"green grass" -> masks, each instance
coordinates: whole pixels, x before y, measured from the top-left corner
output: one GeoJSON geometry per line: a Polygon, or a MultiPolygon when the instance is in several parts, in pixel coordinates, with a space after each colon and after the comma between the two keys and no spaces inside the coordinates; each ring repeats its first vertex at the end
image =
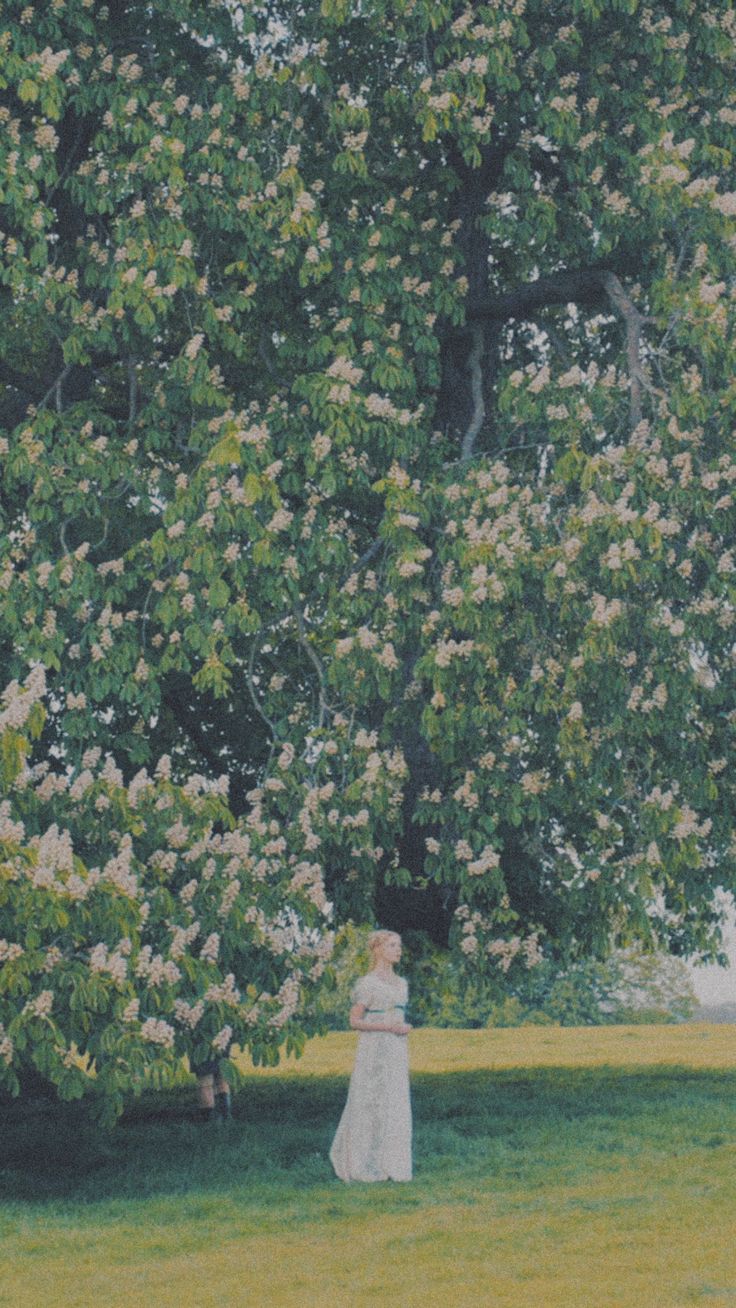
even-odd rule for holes
{"type": "Polygon", "coordinates": [[[412,1042],[416,1180],[410,1185],[345,1186],[333,1178],[326,1155],[344,1099],[355,1037],[335,1034],[311,1043],[303,1060],[274,1070],[249,1069],[236,1098],[236,1119],[228,1127],[201,1127],[193,1121],[191,1088],[139,1100],[110,1135],[93,1128],[80,1105],[14,1104],[6,1115],[0,1145],[0,1304],[5,1308],[121,1308],[142,1303],[157,1308],[215,1307],[336,1308],[492,1305],[497,1308],[673,1308],[687,1305],[736,1306],[736,1031],[729,1027],[677,1027],[414,1032],[412,1042]]]}

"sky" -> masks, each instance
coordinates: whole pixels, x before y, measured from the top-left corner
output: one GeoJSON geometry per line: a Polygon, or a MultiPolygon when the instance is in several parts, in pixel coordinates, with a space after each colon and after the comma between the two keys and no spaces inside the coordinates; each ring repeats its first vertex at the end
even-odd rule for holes
{"type": "Polygon", "coordinates": [[[736,919],[732,913],[724,933],[724,944],[731,961],[729,968],[723,968],[716,966],[697,967],[688,964],[698,1001],[705,1004],[736,1003],[736,919]]]}

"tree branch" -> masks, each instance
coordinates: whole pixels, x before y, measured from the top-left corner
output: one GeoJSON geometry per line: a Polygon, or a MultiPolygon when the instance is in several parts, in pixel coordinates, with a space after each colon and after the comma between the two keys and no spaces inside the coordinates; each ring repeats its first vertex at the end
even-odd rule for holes
{"type": "Polygon", "coordinates": [[[379,552],[384,543],[383,539],[379,537],[372,541],[363,553],[346,571],[340,579],[339,586],[342,587],[351,576],[360,572],[379,552]]]}
{"type": "Polygon", "coordinates": [[[572,357],[563,339],[557,331],[549,323],[545,321],[544,330],[551,344],[553,349],[564,364],[566,368],[572,367],[572,357]]]}
{"type": "Polygon", "coordinates": [[[306,627],[303,614],[297,603],[293,603],[293,612],[297,622],[300,643],[316,670],[319,684],[319,719],[318,726],[320,730],[324,724],[325,718],[329,710],[325,695],[325,677],[323,665],[307,639],[306,627]]]}
{"type": "Polygon", "coordinates": [[[129,399],[128,432],[130,437],[133,433],[137,416],[138,386],[138,381],[136,371],[136,362],[132,355],[127,361],[129,399]]]}
{"type": "Polygon", "coordinates": [[[248,689],[255,709],[270,731],[273,743],[278,738],[277,727],[267,715],[261,705],[256,690],[253,675],[254,671],[255,659],[259,641],[254,638],[249,655],[248,666],[245,676],[248,689]]]}
{"type": "Polygon", "coordinates": [[[573,302],[604,305],[607,293],[604,279],[609,273],[601,268],[558,272],[523,285],[501,295],[490,296],[485,302],[468,303],[467,316],[469,322],[503,321],[514,318],[533,317],[540,309],[573,302]]]}
{"type": "Polygon", "coordinates": [[[63,383],[69,374],[72,368],[72,364],[67,363],[59,375],[58,375],[36,407],[37,412],[41,411],[53,397],[55,397],[57,410],[61,411],[62,395],[62,389],[63,383]]]}
{"type": "Polygon", "coordinates": [[[461,462],[472,458],[476,439],[482,427],[485,416],[485,405],[483,393],[483,383],[482,362],[485,342],[483,327],[476,323],[473,328],[473,345],[467,361],[467,369],[470,374],[473,409],[471,419],[463,438],[461,453],[461,462]]]}
{"type": "Polygon", "coordinates": [[[641,400],[643,379],[640,354],[641,329],[646,320],[626,293],[618,277],[612,273],[606,273],[604,279],[606,292],[613,305],[625,322],[627,341],[627,359],[630,382],[630,421],[633,430],[642,418],[641,400]]]}
{"type": "Polygon", "coordinates": [[[534,317],[539,310],[555,305],[575,303],[604,307],[607,301],[624,323],[626,331],[626,348],[630,387],[630,420],[633,428],[642,420],[642,387],[648,385],[641,366],[641,330],[647,319],[642,315],[625,290],[619,277],[609,269],[592,268],[555,273],[516,288],[502,295],[493,296],[481,303],[469,303],[467,316],[470,323],[496,322],[534,317]]]}
{"type": "Polygon", "coordinates": [[[95,550],[101,547],[106,542],[109,530],[110,522],[109,518],[103,518],[104,527],[102,535],[99,540],[92,544],[92,549],[95,550]]]}

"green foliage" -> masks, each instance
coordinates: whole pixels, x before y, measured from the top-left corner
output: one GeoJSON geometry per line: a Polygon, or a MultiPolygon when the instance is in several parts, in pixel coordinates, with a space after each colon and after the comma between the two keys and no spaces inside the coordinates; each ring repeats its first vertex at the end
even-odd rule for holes
{"type": "Polygon", "coordinates": [[[611,1024],[677,1022],[691,1017],[697,1005],[688,971],[682,960],[661,954],[648,955],[636,950],[615,952],[605,960],[585,959],[563,970],[544,964],[530,975],[514,998],[520,1005],[519,1018],[524,1022],[546,1021],[565,1026],[611,1024]]]}
{"type": "Polygon", "coordinates": [[[193,1063],[228,1053],[235,1042],[257,1063],[276,1064],[283,1044],[289,1054],[303,1045],[303,994],[321,975],[332,947],[320,870],[306,860],[274,860],[268,844],[237,822],[226,804],[226,785],[193,776],[184,785],[172,782],[170,760],[160,759],[154,777],[141,769],[127,786],[110,755],[100,767],[100,750],[87,750],[79,772],[25,766],[28,725],[37,733],[45,687],[42,669],[36,668],[24,687],[12,682],[4,693],[0,737],[22,742],[0,809],[0,911],[6,936],[0,942],[0,1086],[16,1096],[31,1075],[51,1084],[62,1101],[90,1096],[102,1123],[111,1125],[122,1112],[127,1098],[151,1084],[162,1088],[176,1081],[184,1055],[193,1063]]]}
{"type": "MultiPolygon", "coordinates": [[[[427,937],[417,932],[406,935],[400,971],[408,977],[410,989],[409,1019],[414,1025],[449,1028],[515,1027],[525,1025],[583,1026],[588,1025],[666,1023],[683,1021],[693,1016],[697,1003],[688,971],[682,960],[661,954],[646,954],[636,950],[616,951],[605,960],[587,959],[564,968],[550,960],[541,963],[509,985],[491,974],[485,977],[469,974],[449,952],[435,949],[427,937]]],[[[308,1008],[316,1029],[345,1030],[355,980],[371,966],[367,940],[373,928],[347,924],[338,930],[329,969],[329,982],[318,991],[308,1008]]]]}

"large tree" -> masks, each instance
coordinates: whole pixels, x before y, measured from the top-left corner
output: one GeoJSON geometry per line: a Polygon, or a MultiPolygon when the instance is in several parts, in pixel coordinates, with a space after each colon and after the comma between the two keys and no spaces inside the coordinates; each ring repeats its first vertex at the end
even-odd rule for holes
{"type": "Polygon", "coordinates": [[[734,263],[734,11],[728,0],[525,0],[467,5],[444,0],[307,0],[299,4],[55,0],[42,10],[10,0],[2,43],[3,240],[0,248],[4,649],[10,677],[43,663],[52,687],[42,746],[72,770],[92,744],[114,754],[125,778],[163,750],[180,773],[227,774],[242,829],[270,836],[271,858],[287,857],[293,831],[321,868],[336,914],[424,928],[485,970],[531,965],[541,952],[574,957],[634,939],[703,955],[718,949],[718,887],[734,885],[733,778],[727,764],[734,733],[734,263]]]}

